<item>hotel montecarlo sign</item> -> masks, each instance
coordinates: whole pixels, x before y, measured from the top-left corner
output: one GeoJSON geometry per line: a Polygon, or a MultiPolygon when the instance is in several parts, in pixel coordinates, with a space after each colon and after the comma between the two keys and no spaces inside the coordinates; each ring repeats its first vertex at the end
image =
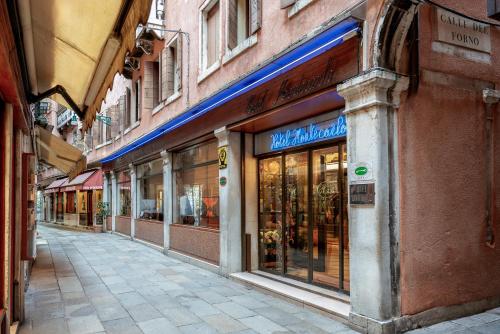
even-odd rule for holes
{"type": "Polygon", "coordinates": [[[339,112],[333,112],[303,121],[294,123],[283,127],[258,134],[255,137],[255,154],[257,155],[317,143],[338,138],[345,137],[347,132],[346,120],[344,115],[339,114],[339,112]]]}
{"type": "Polygon", "coordinates": [[[437,27],[437,39],[442,42],[487,53],[491,53],[491,48],[490,25],[482,23],[442,9],[437,7],[436,11],[437,27]]]}

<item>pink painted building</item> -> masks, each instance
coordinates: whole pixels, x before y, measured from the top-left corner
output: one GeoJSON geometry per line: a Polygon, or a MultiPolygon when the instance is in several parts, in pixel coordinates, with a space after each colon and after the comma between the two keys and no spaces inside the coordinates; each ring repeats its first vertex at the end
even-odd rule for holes
{"type": "Polygon", "coordinates": [[[500,35],[499,22],[488,17],[487,0],[471,6],[469,1],[356,1],[303,0],[277,1],[237,0],[169,1],[163,6],[155,1],[151,12],[165,19],[138,28],[135,48],[127,53],[123,74],[117,75],[100,112],[110,123],[98,120],[90,130],[95,144],[88,162],[101,164],[105,175],[102,195],[112,208],[106,229],[149,244],[171,255],[249,284],[257,285],[340,317],[355,328],[370,333],[399,332],[499,306],[500,300],[500,253],[497,242],[499,226],[499,163],[500,35]]]}

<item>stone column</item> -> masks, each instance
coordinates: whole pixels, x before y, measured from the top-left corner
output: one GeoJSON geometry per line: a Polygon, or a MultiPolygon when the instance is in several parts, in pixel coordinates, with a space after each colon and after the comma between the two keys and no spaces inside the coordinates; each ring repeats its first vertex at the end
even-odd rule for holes
{"type": "Polygon", "coordinates": [[[117,184],[116,175],[113,171],[110,172],[111,176],[111,188],[112,213],[111,211],[112,219],[112,231],[115,232],[116,228],[115,229],[116,223],[116,216],[118,212],[118,199],[119,197],[117,184]]]}
{"type": "Polygon", "coordinates": [[[172,178],[172,152],[162,151],[161,156],[163,160],[163,188],[164,190],[163,205],[164,221],[163,219],[164,253],[166,254],[170,247],[170,226],[173,222],[173,206],[172,206],[174,198],[172,178]]]}
{"type": "Polygon", "coordinates": [[[232,132],[223,127],[214,131],[215,135],[218,139],[218,148],[227,147],[227,167],[223,169],[219,169],[219,180],[226,177],[226,185],[219,185],[219,210],[220,232],[220,273],[227,276],[229,274],[242,271],[242,266],[241,213],[241,160],[240,133],[232,132]]]}
{"type": "Polygon", "coordinates": [[[136,168],[133,164],[129,164],[129,170],[131,181],[131,221],[130,219],[131,227],[131,234],[130,236],[132,240],[135,238],[135,220],[137,213],[137,181],[136,168]]]}
{"type": "Polygon", "coordinates": [[[352,204],[351,193],[349,197],[350,278],[350,289],[351,307],[350,321],[355,325],[363,328],[369,333],[388,333],[394,330],[392,318],[400,316],[399,293],[399,220],[397,150],[397,132],[395,110],[399,105],[399,94],[408,87],[408,78],[383,69],[374,69],[337,86],[338,93],[345,98],[345,111],[348,129],[347,139],[348,161],[348,180],[349,186],[356,184],[374,184],[374,204],[352,204]],[[356,175],[353,170],[359,166],[367,167],[367,172],[361,177],[356,175]]]}

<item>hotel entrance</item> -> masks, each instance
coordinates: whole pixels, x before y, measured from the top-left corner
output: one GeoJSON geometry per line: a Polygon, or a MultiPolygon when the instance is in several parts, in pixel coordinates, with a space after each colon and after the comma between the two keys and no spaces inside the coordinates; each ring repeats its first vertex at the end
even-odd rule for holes
{"type": "Polygon", "coordinates": [[[296,148],[285,150],[277,154],[259,158],[259,265],[261,270],[318,285],[349,291],[349,249],[347,203],[347,155],[345,141],[332,143],[325,143],[305,149],[296,148]]]}

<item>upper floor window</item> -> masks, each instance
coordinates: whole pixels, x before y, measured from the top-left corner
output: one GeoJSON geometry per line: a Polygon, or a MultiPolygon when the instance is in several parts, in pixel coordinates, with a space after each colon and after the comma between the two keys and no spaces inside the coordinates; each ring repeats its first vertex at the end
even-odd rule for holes
{"type": "Polygon", "coordinates": [[[131,107],[130,109],[131,94],[130,87],[129,89],[127,86],[125,95],[121,96],[119,100],[119,104],[120,114],[122,115],[123,119],[123,123],[124,129],[128,129],[131,125],[132,120],[131,119],[131,107]]]}
{"type": "Polygon", "coordinates": [[[219,60],[220,50],[220,6],[219,1],[207,1],[207,4],[202,8],[201,17],[201,48],[202,46],[201,55],[201,70],[205,70],[209,68],[219,60]]]}
{"type": "Polygon", "coordinates": [[[162,95],[162,99],[164,100],[177,93],[180,91],[182,80],[182,74],[181,70],[182,62],[182,36],[179,34],[172,39],[162,51],[161,61],[162,71],[161,75],[162,95]]]}
{"type": "Polygon", "coordinates": [[[260,28],[261,24],[261,0],[228,0],[228,28],[227,41],[229,49],[233,49],[244,42],[260,28]]]}
{"type": "Polygon", "coordinates": [[[135,122],[139,121],[141,117],[141,82],[139,78],[135,83],[134,86],[134,118],[135,122]]]}

